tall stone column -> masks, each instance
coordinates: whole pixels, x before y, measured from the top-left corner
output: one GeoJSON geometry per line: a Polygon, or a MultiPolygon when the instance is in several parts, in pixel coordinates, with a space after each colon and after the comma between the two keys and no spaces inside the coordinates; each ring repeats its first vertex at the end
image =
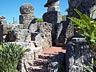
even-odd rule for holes
{"type": "Polygon", "coordinates": [[[3,26],[4,25],[0,24],[0,42],[3,42],[3,26]]]}
{"type": "Polygon", "coordinates": [[[59,0],[48,0],[46,4],[45,3],[44,7],[48,7],[47,12],[45,14],[44,12],[43,19],[46,23],[47,22],[52,23],[52,41],[53,45],[56,44],[56,40],[57,34],[58,22],[59,24],[62,20],[62,16],[60,12],[59,4],[59,0]]]}
{"type": "Polygon", "coordinates": [[[0,42],[3,42],[3,25],[7,24],[6,19],[4,16],[0,16],[0,42]]]}
{"type": "Polygon", "coordinates": [[[85,70],[93,67],[93,63],[92,65],[93,61],[93,57],[92,54],[91,49],[88,45],[88,44],[85,38],[77,37],[79,38],[75,37],[73,38],[67,43],[67,47],[68,47],[66,51],[66,72],[87,72],[85,70]]]}
{"type": "Polygon", "coordinates": [[[33,21],[35,17],[34,16],[34,9],[32,5],[30,4],[25,4],[20,7],[20,11],[21,15],[19,17],[19,23],[24,25],[24,28],[28,28],[29,24],[33,22],[31,21],[33,21]]]}
{"type": "MultiPolygon", "coordinates": [[[[65,72],[85,72],[84,69],[90,67],[88,68],[93,67],[93,61],[92,63],[93,58],[91,50],[92,50],[88,45],[88,44],[85,38],[83,38],[79,35],[77,34],[75,28],[74,31],[75,32],[74,35],[71,34],[72,29],[71,31],[70,28],[71,26],[72,28],[72,23],[73,22],[69,21],[69,25],[68,25],[69,27],[67,32],[66,35],[67,38],[70,38],[70,41],[67,42],[66,58],[66,69],[67,71],[65,72]],[[72,37],[73,35],[75,37],[72,37]]],[[[70,17],[75,17],[79,18],[78,14],[73,10],[76,9],[77,9],[84,14],[87,14],[90,18],[92,14],[92,13],[96,8],[95,9],[96,1],[96,0],[68,0],[69,4],[68,15],[70,17]]],[[[94,12],[95,14],[94,13],[92,18],[95,19],[96,19],[96,12],[94,12]]],[[[91,70],[90,72],[92,72],[91,70]]]]}

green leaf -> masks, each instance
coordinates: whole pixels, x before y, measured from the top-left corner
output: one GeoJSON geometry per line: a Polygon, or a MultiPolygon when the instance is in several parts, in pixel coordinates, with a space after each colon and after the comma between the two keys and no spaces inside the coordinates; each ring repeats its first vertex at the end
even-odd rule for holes
{"type": "Polygon", "coordinates": [[[67,17],[74,23],[76,24],[72,24],[78,27],[76,28],[80,29],[75,32],[77,32],[84,36],[86,36],[87,39],[90,46],[96,44],[96,21],[92,19],[87,15],[86,14],[82,14],[79,10],[75,9],[76,13],[80,16],[80,18],[72,17],[67,17]]]}

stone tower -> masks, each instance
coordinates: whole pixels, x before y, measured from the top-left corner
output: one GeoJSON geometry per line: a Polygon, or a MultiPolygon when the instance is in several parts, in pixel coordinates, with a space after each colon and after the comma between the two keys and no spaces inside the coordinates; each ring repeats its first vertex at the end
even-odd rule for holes
{"type": "Polygon", "coordinates": [[[48,0],[46,4],[45,3],[44,7],[48,7],[47,11],[43,16],[43,20],[50,23],[60,23],[62,21],[62,17],[60,11],[59,4],[59,0],[48,0]]]}
{"type": "Polygon", "coordinates": [[[59,5],[59,1],[57,0],[48,0],[46,4],[45,3],[45,7],[48,7],[48,11],[47,9],[48,13],[50,11],[60,11],[59,5]]]}
{"type": "Polygon", "coordinates": [[[31,21],[33,21],[35,17],[34,16],[34,9],[32,5],[30,4],[25,4],[20,7],[20,11],[21,15],[19,17],[19,22],[20,24],[24,24],[24,28],[28,28],[29,24],[33,22],[31,21]]]}
{"type": "Polygon", "coordinates": [[[57,34],[57,29],[59,24],[62,20],[62,16],[60,12],[59,4],[59,0],[48,0],[46,4],[45,3],[44,7],[48,7],[47,12],[45,14],[44,12],[43,19],[46,23],[47,22],[52,23],[52,42],[54,46],[56,43],[56,39],[57,35],[56,32],[57,34]]]}

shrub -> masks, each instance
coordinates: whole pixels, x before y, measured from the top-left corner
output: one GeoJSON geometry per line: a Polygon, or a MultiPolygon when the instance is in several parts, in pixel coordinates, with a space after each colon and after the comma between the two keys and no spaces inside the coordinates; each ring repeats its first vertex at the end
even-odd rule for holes
{"type": "Polygon", "coordinates": [[[19,45],[13,44],[3,44],[2,47],[0,45],[0,72],[19,72],[17,70],[17,66],[19,61],[26,51],[29,51],[26,49],[27,50],[23,50],[23,47],[22,49],[19,45]]]}
{"type": "Polygon", "coordinates": [[[43,19],[41,18],[36,18],[36,22],[43,22],[43,19]]]}

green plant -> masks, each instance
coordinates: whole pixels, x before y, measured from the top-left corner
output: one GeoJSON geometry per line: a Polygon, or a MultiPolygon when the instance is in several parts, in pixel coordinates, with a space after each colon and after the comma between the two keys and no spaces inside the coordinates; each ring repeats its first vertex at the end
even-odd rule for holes
{"type": "Polygon", "coordinates": [[[28,51],[27,49],[25,50],[18,45],[14,44],[3,44],[1,48],[0,46],[0,72],[19,72],[17,70],[17,66],[19,61],[22,57],[24,54],[24,53],[28,51]]]}
{"type": "Polygon", "coordinates": [[[41,18],[36,18],[36,22],[43,22],[43,19],[41,18]]]}
{"type": "Polygon", "coordinates": [[[79,18],[73,17],[69,17],[69,19],[75,23],[74,26],[75,24],[78,28],[77,32],[83,36],[85,36],[86,37],[90,47],[94,46],[93,47],[95,48],[94,51],[96,50],[96,21],[92,19],[87,15],[86,14],[82,14],[79,10],[75,9],[76,13],[81,17],[79,18]]]}
{"type": "Polygon", "coordinates": [[[66,21],[66,15],[63,15],[62,17],[62,21],[66,21]]]}
{"type": "MultiPolygon", "coordinates": [[[[74,24],[72,24],[78,28],[77,32],[81,35],[86,37],[87,40],[90,47],[95,48],[93,50],[94,52],[92,53],[96,53],[96,21],[88,16],[89,15],[83,14],[79,11],[80,10],[75,9],[76,13],[80,16],[80,18],[72,17],[67,17],[72,21],[73,21],[74,24]]],[[[84,67],[86,71],[84,72],[96,72],[94,71],[93,70],[91,67],[88,67],[84,66],[84,67]]],[[[94,63],[95,65],[95,62],[94,63]]]]}

